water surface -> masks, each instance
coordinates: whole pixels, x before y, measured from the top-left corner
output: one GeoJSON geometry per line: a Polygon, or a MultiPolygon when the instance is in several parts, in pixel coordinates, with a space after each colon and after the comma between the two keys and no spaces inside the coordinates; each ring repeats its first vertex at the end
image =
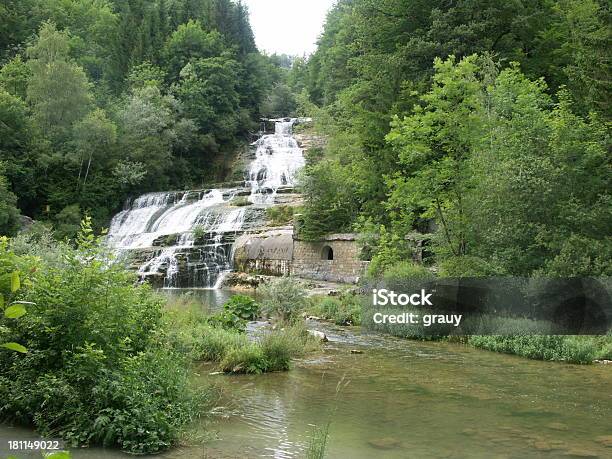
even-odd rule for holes
{"type": "MultiPolygon", "coordinates": [[[[479,350],[456,344],[407,341],[392,337],[362,334],[358,328],[342,328],[311,321],[310,326],[325,332],[330,340],[320,353],[296,362],[292,371],[255,376],[210,375],[215,369],[207,364],[197,366],[196,384],[218,384],[224,394],[207,428],[216,438],[201,445],[178,448],[158,456],[166,458],[303,458],[314,427],[329,424],[328,458],[505,458],[612,457],[612,450],[600,436],[612,436],[612,366],[598,365],[583,366],[536,361],[479,350]]],[[[207,309],[216,309],[230,294],[226,292],[201,290],[191,294],[200,296],[207,309]]],[[[74,458],[101,458],[128,457],[116,451],[89,449],[73,451],[74,458]]],[[[0,439],[32,437],[31,431],[0,427],[0,439]]]]}

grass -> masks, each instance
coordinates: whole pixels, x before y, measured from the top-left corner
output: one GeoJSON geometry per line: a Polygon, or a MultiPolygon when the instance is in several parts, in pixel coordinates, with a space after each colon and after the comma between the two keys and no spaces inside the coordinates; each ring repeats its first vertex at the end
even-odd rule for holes
{"type": "Polygon", "coordinates": [[[166,318],[170,332],[169,340],[175,348],[188,355],[194,360],[214,362],[218,364],[220,370],[229,373],[241,373],[256,374],[277,371],[285,371],[290,368],[292,359],[300,357],[319,348],[316,340],[308,334],[303,324],[297,324],[280,329],[265,329],[252,338],[240,331],[222,328],[211,324],[207,315],[198,310],[196,305],[187,300],[172,300],[166,312],[166,318]]]}
{"type": "Polygon", "coordinates": [[[483,336],[471,336],[467,338],[467,343],[475,347],[492,351],[522,356],[532,359],[582,364],[591,364],[594,360],[605,359],[612,359],[612,336],[537,335],[491,336],[483,336]]]}
{"type": "Polygon", "coordinates": [[[266,209],[266,216],[269,222],[273,226],[279,226],[288,224],[293,221],[293,216],[295,212],[296,208],[292,206],[280,205],[278,206],[270,207],[266,209]]]}
{"type": "Polygon", "coordinates": [[[306,310],[310,315],[319,317],[323,319],[331,321],[338,325],[344,326],[357,325],[361,325],[361,317],[362,305],[359,297],[351,294],[343,294],[338,297],[325,296],[323,297],[313,297],[310,301],[310,307],[306,310]]]}
{"type": "Polygon", "coordinates": [[[306,459],[322,459],[325,457],[325,453],[328,441],[329,433],[329,423],[328,423],[321,427],[315,425],[306,453],[306,459]]]}
{"type": "MultiPolygon", "coordinates": [[[[596,360],[612,359],[612,335],[597,336],[555,335],[545,333],[549,326],[544,322],[526,319],[497,317],[480,319],[478,324],[467,321],[461,325],[461,334],[448,334],[452,326],[440,325],[426,328],[421,324],[410,325],[400,324],[374,324],[371,320],[371,314],[366,314],[368,329],[408,339],[440,341],[445,340],[466,344],[478,348],[496,352],[516,355],[532,359],[581,364],[589,364],[596,360]]],[[[411,312],[404,309],[400,311],[384,311],[388,313],[411,312]]]]}

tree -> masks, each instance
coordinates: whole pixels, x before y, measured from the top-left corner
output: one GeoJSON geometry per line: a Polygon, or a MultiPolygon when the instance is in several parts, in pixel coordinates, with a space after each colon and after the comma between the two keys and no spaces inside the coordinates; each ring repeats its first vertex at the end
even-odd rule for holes
{"type": "Polygon", "coordinates": [[[175,92],[182,103],[188,116],[197,122],[202,133],[213,134],[218,141],[228,141],[239,131],[240,99],[237,88],[239,65],[236,61],[226,56],[203,59],[197,59],[186,66],[181,72],[181,80],[175,88],[175,92]]]}
{"type": "Polygon", "coordinates": [[[84,161],[88,161],[86,167],[84,174],[82,185],[84,187],[87,181],[91,165],[93,159],[99,160],[108,159],[117,139],[117,129],[114,123],[108,119],[105,112],[100,109],[96,109],[89,114],[74,126],[73,140],[80,164],[79,169],[79,180],[80,180],[83,168],[84,161]]]}
{"type": "Polygon", "coordinates": [[[171,80],[175,81],[179,79],[179,74],[186,64],[195,59],[216,57],[221,55],[225,48],[221,34],[215,30],[207,32],[203,29],[199,21],[190,20],[185,24],[181,24],[175,32],[171,35],[166,44],[164,49],[164,53],[171,80]]]}
{"type": "Polygon", "coordinates": [[[20,224],[19,219],[19,211],[16,206],[17,202],[17,197],[9,190],[7,181],[4,175],[4,164],[0,161],[0,235],[4,235],[11,236],[15,234],[19,228],[20,224]]]}
{"type": "Polygon", "coordinates": [[[31,72],[28,66],[21,58],[22,57],[18,55],[0,69],[0,86],[4,88],[7,92],[24,100],[26,100],[26,93],[28,84],[31,76],[31,72]]]}
{"type": "Polygon", "coordinates": [[[65,32],[58,31],[53,23],[44,23],[41,28],[37,40],[28,48],[29,64],[32,75],[27,91],[27,98],[32,107],[34,119],[41,130],[46,136],[56,143],[66,140],[73,123],[82,118],[89,110],[92,100],[90,92],[90,86],[84,71],[69,58],[70,43],[69,35],[65,32]]]}
{"type": "Polygon", "coordinates": [[[173,129],[178,117],[178,102],[172,97],[162,95],[158,87],[146,86],[135,90],[126,99],[118,115],[118,119],[120,127],[119,144],[121,151],[126,152],[125,159],[129,161],[144,164],[146,168],[146,178],[150,184],[156,181],[167,184],[167,177],[164,177],[164,173],[170,162],[173,141],[175,137],[173,129]]]}
{"type": "Polygon", "coordinates": [[[114,45],[118,31],[119,19],[112,2],[108,0],[37,0],[37,7],[31,12],[37,24],[49,21],[56,25],[58,29],[70,31],[70,54],[82,68],[86,70],[89,77],[95,81],[99,81],[104,77],[108,77],[113,56],[109,51],[114,45]]]}
{"type": "Polygon", "coordinates": [[[465,196],[469,186],[469,171],[466,166],[469,159],[479,146],[481,137],[483,112],[482,84],[477,77],[477,56],[470,56],[457,63],[453,56],[446,60],[436,59],[434,66],[436,70],[432,89],[421,98],[423,105],[415,105],[414,114],[401,120],[396,119],[387,140],[395,147],[402,170],[387,181],[391,191],[386,208],[392,212],[395,219],[406,231],[415,225],[417,218],[435,220],[441,227],[444,248],[455,256],[465,255],[467,251],[465,196]]]}
{"type": "Polygon", "coordinates": [[[284,117],[293,115],[297,107],[295,96],[291,88],[287,85],[282,83],[277,83],[272,89],[267,97],[263,102],[260,110],[262,115],[273,118],[284,117]]]}

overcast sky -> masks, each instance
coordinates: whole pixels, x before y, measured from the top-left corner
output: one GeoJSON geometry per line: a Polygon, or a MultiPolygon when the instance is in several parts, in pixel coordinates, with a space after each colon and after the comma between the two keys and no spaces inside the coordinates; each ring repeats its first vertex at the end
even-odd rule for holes
{"type": "Polygon", "coordinates": [[[312,53],[316,47],[316,41],[322,30],[327,12],[336,0],[242,0],[249,8],[251,22],[258,48],[270,54],[275,53],[280,54],[282,53],[299,56],[312,53]]]}

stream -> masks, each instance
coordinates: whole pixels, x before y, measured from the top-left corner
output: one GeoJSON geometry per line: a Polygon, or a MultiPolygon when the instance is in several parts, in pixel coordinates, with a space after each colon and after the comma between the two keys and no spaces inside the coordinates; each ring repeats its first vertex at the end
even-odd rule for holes
{"type": "MultiPolygon", "coordinates": [[[[410,341],[392,337],[361,333],[358,327],[348,328],[310,321],[309,327],[325,332],[330,340],[319,354],[297,361],[289,372],[254,375],[209,375],[216,369],[207,364],[198,365],[196,382],[217,384],[224,395],[213,416],[200,429],[210,438],[201,445],[177,448],[158,456],[165,458],[303,458],[314,426],[324,427],[329,421],[328,458],[507,458],[612,457],[612,448],[604,446],[612,440],[612,367],[603,365],[584,366],[536,361],[474,349],[460,344],[410,341]]],[[[126,458],[121,452],[91,448],[73,451],[74,458],[126,458]]],[[[206,309],[224,302],[230,291],[194,291],[206,309]]],[[[0,440],[33,438],[30,430],[0,427],[0,440]]]]}

